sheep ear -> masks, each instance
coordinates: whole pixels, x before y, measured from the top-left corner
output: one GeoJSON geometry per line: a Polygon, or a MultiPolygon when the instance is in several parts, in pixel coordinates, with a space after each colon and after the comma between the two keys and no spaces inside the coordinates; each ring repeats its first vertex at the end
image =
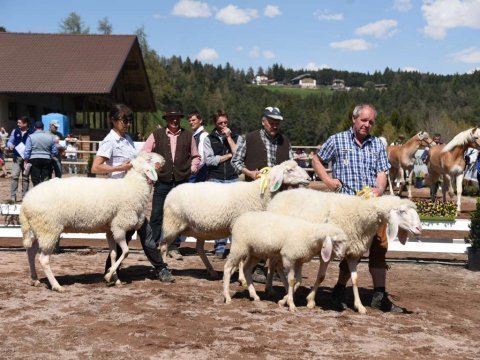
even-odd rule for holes
{"type": "Polygon", "coordinates": [[[281,166],[277,166],[271,169],[269,176],[270,180],[270,192],[273,192],[278,191],[283,181],[283,167],[281,166]]]}
{"type": "Polygon", "coordinates": [[[155,182],[158,180],[158,176],[154,166],[148,165],[145,165],[143,170],[148,179],[149,179],[154,182],[155,182]]]}
{"type": "Polygon", "coordinates": [[[397,236],[399,228],[399,218],[397,213],[396,210],[391,210],[390,213],[387,230],[387,238],[388,242],[390,242],[394,241],[397,236]]]}
{"type": "Polygon", "coordinates": [[[333,247],[332,240],[330,236],[327,236],[324,241],[323,244],[323,246],[321,250],[321,257],[324,262],[326,262],[330,261],[332,254],[333,247]]]}

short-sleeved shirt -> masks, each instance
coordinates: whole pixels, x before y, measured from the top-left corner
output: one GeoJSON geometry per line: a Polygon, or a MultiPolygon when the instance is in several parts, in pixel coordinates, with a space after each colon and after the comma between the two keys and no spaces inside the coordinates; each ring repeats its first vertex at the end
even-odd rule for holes
{"type": "MultiPolygon", "coordinates": [[[[137,151],[130,136],[126,134],[125,137],[122,137],[112,129],[102,141],[96,154],[97,156],[101,156],[107,158],[106,164],[113,166],[117,166],[136,157],[137,151]]],[[[122,178],[126,175],[124,171],[109,173],[110,178],[122,178]]]]}
{"type": "Polygon", "coordinates": [[[376,180],[378,173],[388,171],[390,167],[387,156],[386,150],[380,139],[370,135],[366,137],[361,147],[356,141],[352,128],[348,130],[331,136],[322,146],[317,154],[322,162],[326,164],[332,161],[332,173],[333,177],[341,181],[342,185],[341,192],[347,194],[354,195],[365,186],[376,187],[376,180]]]}

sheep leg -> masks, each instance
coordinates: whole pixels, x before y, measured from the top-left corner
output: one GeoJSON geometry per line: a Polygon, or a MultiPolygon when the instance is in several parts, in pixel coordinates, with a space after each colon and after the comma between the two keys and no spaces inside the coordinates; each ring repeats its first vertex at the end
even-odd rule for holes
{"type": "Polygon", "coordinates": [[[348,266],[350,270],[351,274],[352,285],[354,296],[354,308],[361,314],[366,314],[367,310],[366,309],[363,305],[360,298],[358,288],[358,279],[357,266],[359,259],[360,258],[349,258],[351,259],[347,259],[348,266]]]}
{"type": "Polygon", "coordinates": [[[245,288],[247,288],[247,284],[246,279],[244,273],[244,261],[245,260],[241,259],[238,266],[238,270],[239,274],[238,279],[239,283],[245,288]]]}
{"type": "Polygon", "coordinates": [[[316,294],[318,290],[319,285],[322,283],[325,277],[328,266],[330,261],[326,262],[325,263],[321,257],[320,258],[320,264],[316,280],[313,287],[307,297],[307,307],[312,310],[315,306],[315,300],[316,294]]]}
{"type": "Polygon", "coordinates": [[[218,273],[214,270],[205,253],[204,247],[205,241],[206,240],[201,239],[197,239],[196,248],[197,252],[199,255],[206,268],[210,278],[216,280],[220,278],[218,273]]]}
{"type": "Polygon", "coordinates": [[[39,248],[39,245],[37,239],[35,238],[32,243],[32,246],[29,248],[27,248],[27,253],[30,271],[30,285],[37,287],[40,286],[40,281],[38,280],[38,276],[36,271],[35,260],[37,252],[39,248]]]}
{"type": "Polygon", "coordinates": [[[247,288],[249,292],[251,298],[255,301],[259,301],[260,299],[255,290],[253,283],[252,275],[253,267],[258,263],[259,259],[253,256],[248,256],[244,264],[244,272],[247,284],[247,288]]]}
{"type": "Polygon", "coordinates": [[[232,257],[229,257],[226,262],[224,266],[223,281],[223,291],[225,303],[231,303],[232,300],[230,294],[230,282],[231,276],[236,266],[235,262],[232,257]]]}
{"type": "MultiPolygon", "coordinates": [[[[284,258],[282,259],[284,270],[288,275],[288,290],[287,295],[283,299],[278,302],[279,306],[285,306],[285,301],[289,306],[289,311],[295,312],[296,308],[294,303],[293,296],[295,290],[296,280],[296,271],[298,271],[298,263],[292,265],[288,259],[284,258]]],[[[301,268],[301,263],[300,266],[301,268]]]]}
{"type": "MultiPolygon", "coordinates": [[[[303,265],[300,261],[294,264],[294,280],[292,288],[292,292],[290,296],[290,290],[291,284],[290,279],[286,282],[286,286],[287,294],[278,302],[279,306],[283,306],[288,303],[290,311],[295,311],[295,306],[293,300],[293,296],[300,286],[302,277],[302,269],[303,265]],[[291,309],[293,304],[293,310],[291,309]],[[291,297],[291,302],[290,300],[291,297]]],[[[282,271],[289,272],[286,268],[281,271],[283,276],[282,281],[285,277],[282,271]]]]}
{"type": "MultiPolygon", "coordinates": [[[[106,232],[106,238],[108,243],[109,249],[110,263],[113,264],[116,262],[117,251],[116,250],[116,243],[113,237],[113,235],[111,231],[106,232]]],[[[115,281],[115,285],[117,286],[121,285],[121,280],[117,278],[115,281]]],[[[112,268],[110,267],[109,271],[112,268]]]]}
{"type": "Polygon", "coordinates": [[[58,283],[58,282],[54,276],[52,271],[51,270],[49,262],[50,262],[50,253],[45,253],[41,251],[39,258],[40,263],[45,274],[46,275],[51,286],[53,291],[56,291],[62,293],[66,290],[58,283]]]}
{"type": "MultiPolygon", "coordinates": [[[[122,253],[118,259],[119,260],[115,261],[109,270],[107,274],[105,274],[104,279],[108,282],[110,282],[114,273],[115,273],[122,262],[128,255],[129,253],[129,248],[126,241],[125,236],[125,232],[122,239],[117,242],[121,249],[122,249],[122,253]]],[[[109,247],[110,245],[110,240],[109,242],[109,247]]],[[[114,246],[111,247],[114,248],[114,246]]],[[[115,250],[112,251],[115,252],[115,250]]]]}

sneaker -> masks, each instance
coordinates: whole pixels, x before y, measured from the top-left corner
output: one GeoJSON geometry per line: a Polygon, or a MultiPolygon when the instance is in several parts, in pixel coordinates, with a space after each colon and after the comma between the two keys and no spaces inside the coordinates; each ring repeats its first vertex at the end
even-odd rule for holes
{"type": "Polygon", "coordinates": [[[333,308],[338,311],[343,311],[347,309],[348,307],[345,301],[345,293],[346,289],[345,286],[342,286],[338,284],[336,284],[332,292],[331,299],[330,297],[330,302],[333,308]]]}
{"type": "Polygon", "coordinates": [[[167,251],[167,256],[176,260],[183,260],[183,257],[179,251],[179,249],[175,247],[176,248],[172,248],[167,251]]]}
{"type": "Polygon", "coordinates": [[[157,278],[162,282],[171,283],[175,282],[175,278],[167,268],[162,268],[164,269],[157,270],[156,275],[157,278]]]}
{"type": "Polygon", "coordinates": [[[371,303],[371,307],[380,310],[384,312],[401,313],[406,313],[405,309],[401,307],[396,305],[389,299],[388,294],[387,292],[382,292],[377,291],[373,295],[371,303]]]}
{"type": "Polygon", "coordinates": [[[266,277],[265,273],[264,268],[260,266],[256,266],[252,274],[252,278],[253,282],[264,284],[266,283],[266,277]]]}

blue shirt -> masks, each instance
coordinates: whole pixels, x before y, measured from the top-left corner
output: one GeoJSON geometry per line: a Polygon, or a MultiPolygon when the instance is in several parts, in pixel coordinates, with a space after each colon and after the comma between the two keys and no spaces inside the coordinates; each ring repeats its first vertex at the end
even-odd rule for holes
{"type": "Polygon", "coordinates": [[[350,128],[349,130],[334,135],[327,139],[317,154],[322,162],[326,164],[332,161],[332,173],[333,177],[341,181],[342,185],[341,192],[347,194],[354,195],[365,186],[375,187],[378,173],[388,171],[390,167],[387,156],[386,150],[380,139],[370,135],[366,137],[361,147],[355,140],[354,131],[350,128]]]}
{"type": "Polygon", "coordinates": [[[58,155],[58,151],[56,146],[53,140],[53,136],[49,133],[42,130],[37,130],[27,138],[25,146],[24,155],[24,159],[26,160],[38,158],[49,159],[54,156],[58,155]]]}

